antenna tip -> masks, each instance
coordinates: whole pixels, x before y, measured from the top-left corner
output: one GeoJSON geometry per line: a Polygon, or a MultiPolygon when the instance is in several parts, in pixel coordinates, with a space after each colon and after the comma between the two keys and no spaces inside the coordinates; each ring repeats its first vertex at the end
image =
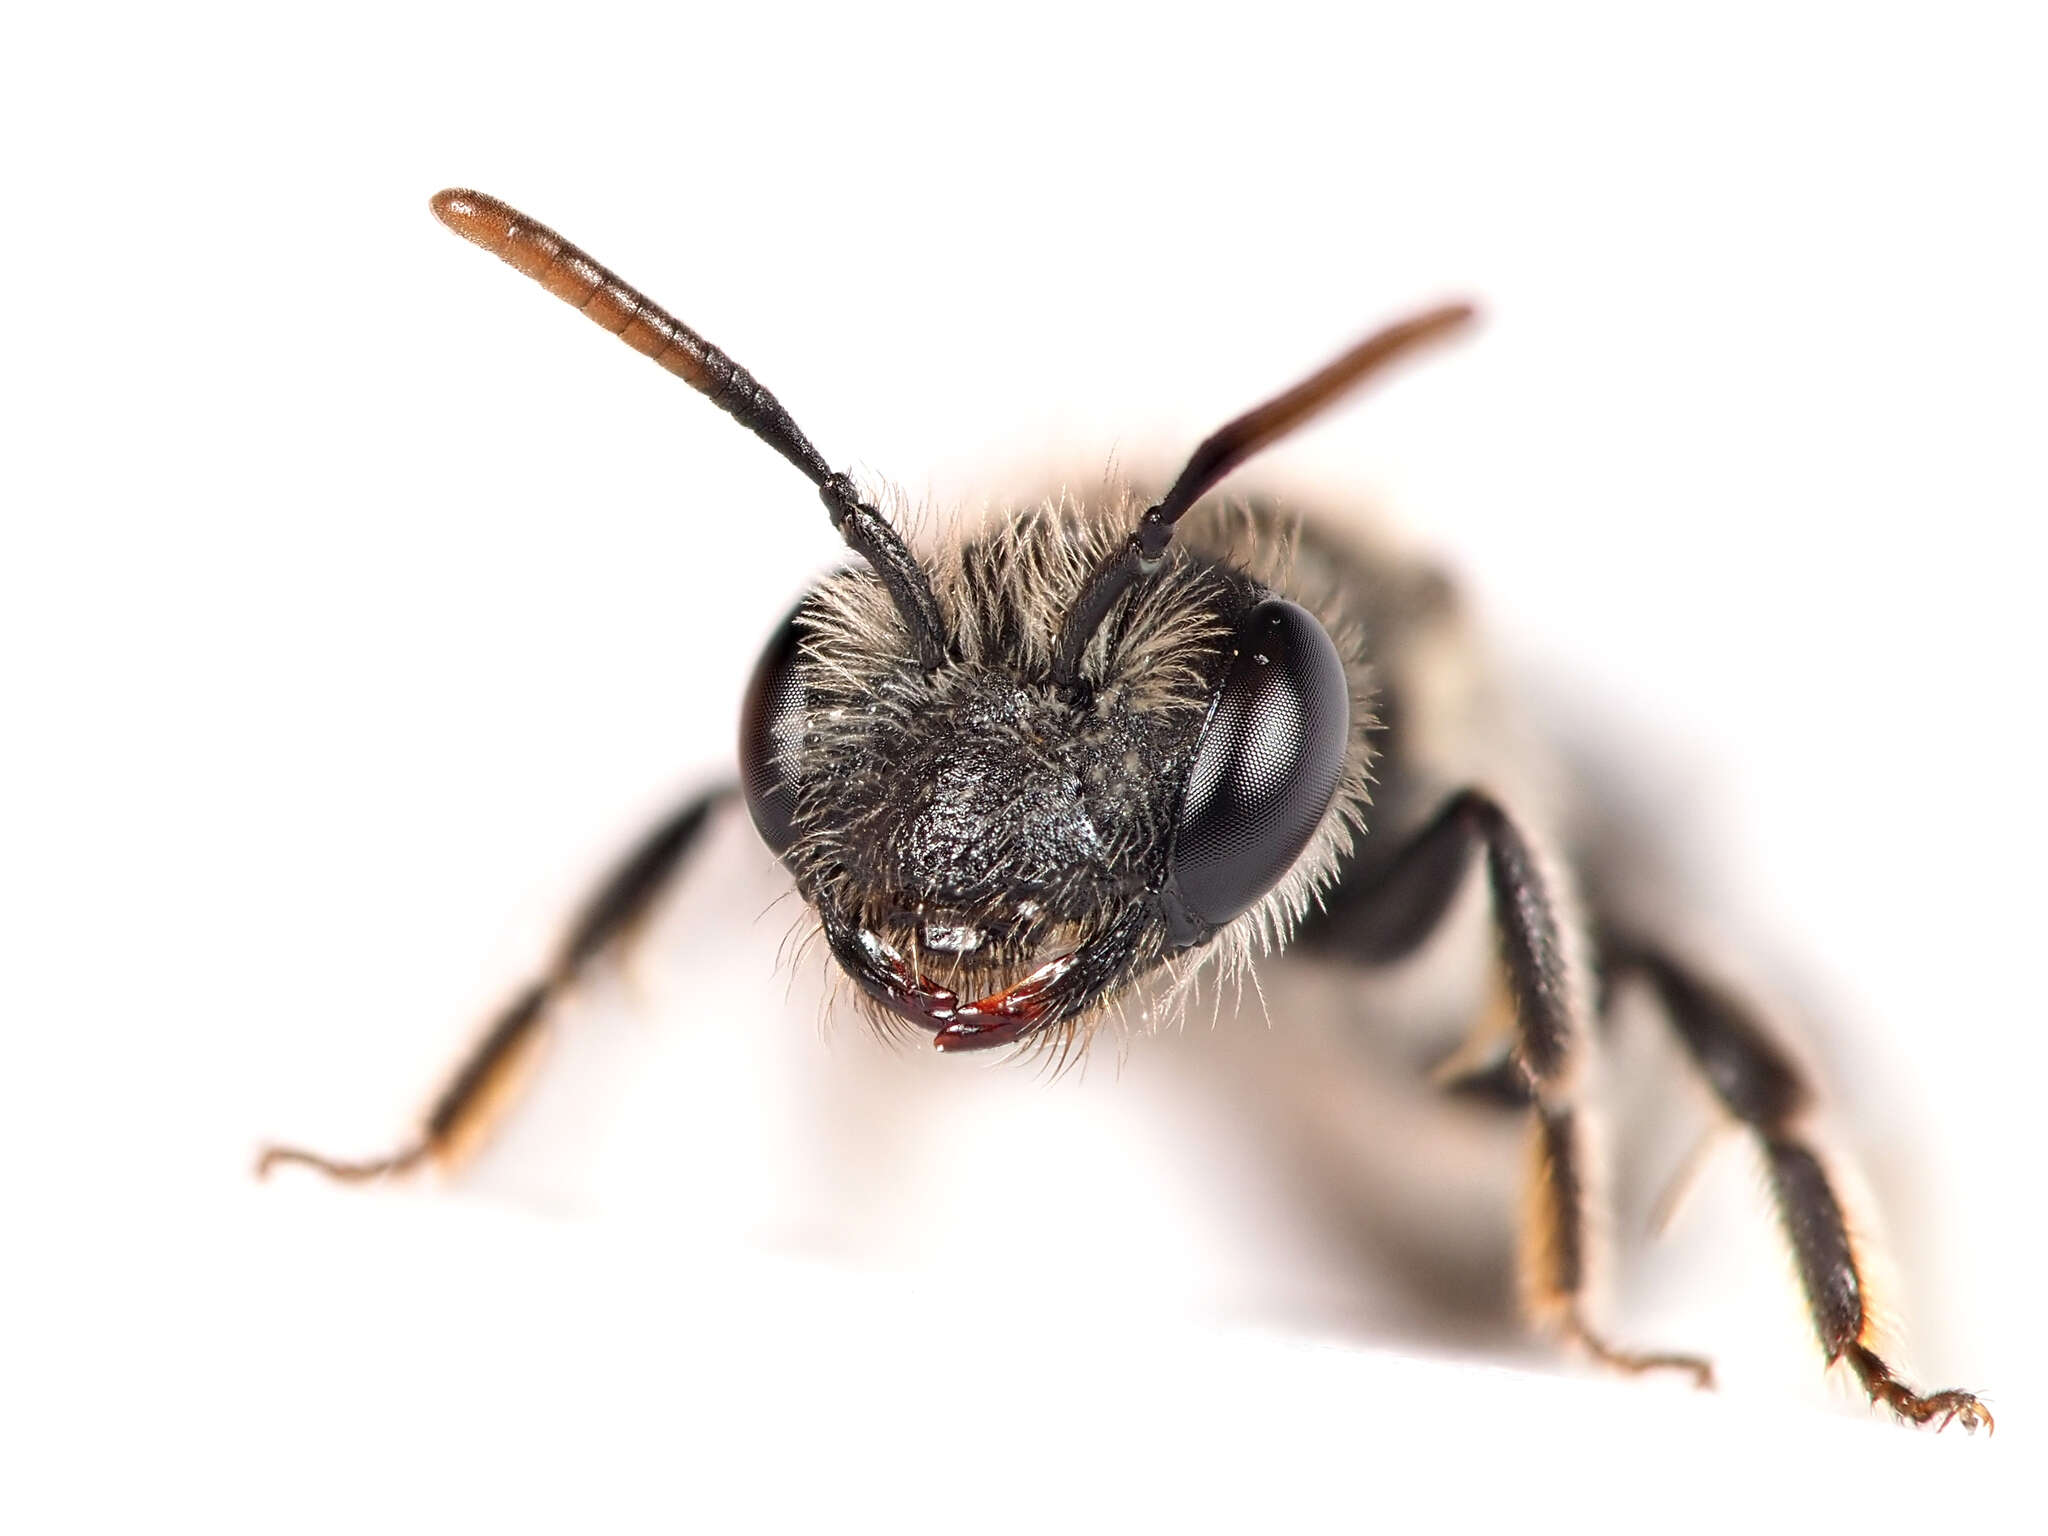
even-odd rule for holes
{"type": "Polygon", "coordinates": [[[430,209],[438,220],[455,233],[486,249],[495,251],[502,247],[518,216],[506,205],[489,195],[463,188],[449,188],[436,193],[430,200],[430,209]]]}
{"type": "Polygon", "coordinates": [[[1480,309],[1474,302],[1454,299],[1426,312],[1416,318],[1417,329],[1432,331],[1448,331],[1463,327],[1480,317],[1480,309]]]}

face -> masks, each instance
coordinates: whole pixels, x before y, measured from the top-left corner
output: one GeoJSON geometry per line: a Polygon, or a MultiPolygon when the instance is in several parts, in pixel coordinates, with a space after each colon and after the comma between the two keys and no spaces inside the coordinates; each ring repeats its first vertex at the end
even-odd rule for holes
{"type": "Polygon", "coordinates": [[[944,661],[924,666],[879,580],[865,567],[838,572],[809,594],[769,642],[750,686],[740,734],[743,777],[755,825],[795,877],[836,960],[884,1016],[928,1028],[944,1050],[1065,1037],[1173,957],[1197,953],[1283,881],[1332,809],[1351,742],[1350,690],[1338,651],[1316,619],[1226,560],[1179,553],[1123,597],[1091,639],[1075,685],[1054,680],[1056,635],[1090,571],[1130,523],[1128,511],[1049,506],[1029,510],[927,565],[949,643],[944,661]]]}
{"type": "Polygon", "coordinates": [[[1399,359],[1465,325],[1469,306],[1441,305],[1386,327],[1203,440],[1158,502],[1033,508],[924,565],[846,474],[834,472],[773,395],[733,359],[546,227],[486,194],[451,188],[433,198],[435,215],[700,390],[794,466],[816,488],[834,527],[868,566],[823,582],[771,642],[751,686],[740,737],[743,778],[754,823],[794,875],[839,963],[882,1010],[933,1029],[942,1048],[990,1046],[1079,1025],[1146,973],[1181,955],[1243,960],[1253,935],[1280,942],[1335,867],[1363,799],[1368,752],[1348,666],[1317,618],[1225,560],[1173,545],[1176,527],[1227,474],[1399,359]]]}

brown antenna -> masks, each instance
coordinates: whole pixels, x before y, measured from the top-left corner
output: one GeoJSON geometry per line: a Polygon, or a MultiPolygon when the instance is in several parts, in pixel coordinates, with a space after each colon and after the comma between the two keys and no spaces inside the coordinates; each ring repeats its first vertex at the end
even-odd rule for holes
{"type": "Polygon", "coordinates": [[[1064,687],[1075,684],[1082,651],[1115,602],[1136,578],[1157,571],[1181,516],[1242,462],[1295,430],[1391,363],[1463,327],[1476,313],[1470,304],[1454,303],[1432,308],[1376,332],[1300,383],[1228,423],[1201,443],[1161,502],[1148,509],[1125,544],[1098,564],[1063,624],[1054,654],[1053,679],[1064,687]]]}
{"type": "Polygon", "coordinates": [[[447,189],[431,198],[432,212],[450,230],[498,257],[703,394],[799,469],[819,491],[835,529],[876,570],[911,631],[924,665],[937,666],[945,657],[943,633],[929,581],[897,531],[858,492],[846,474],[833,472],[775,396],[736,361],[561,236],[496,198],[470,189],[447,189]]]}

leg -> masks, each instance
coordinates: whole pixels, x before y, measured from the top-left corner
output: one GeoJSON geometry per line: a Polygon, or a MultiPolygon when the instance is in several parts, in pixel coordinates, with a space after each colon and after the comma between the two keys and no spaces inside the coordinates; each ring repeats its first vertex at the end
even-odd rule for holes
{"type": "Polygon", "coordinates": [[[1724,1109],[1756,1137],[1765,1159],[1771,1190],[1828,1364],[1846,1359],[1871,1399],[1914,1423],[1959,1421],[1968,1429],[1992,1425],[1991,1415],[1973,1394],[1950,1390],[1919,1396],[1898,1381],[1874,1349],[1863,1274],[1841,1207],[1822,1162],[1800,1129],[1814,1098],[1799,1070],[1746,1007],[1654,947],[1619,939],[1610,942],[1606,968],[1614,979],[1636,973],[1650,983],[1681,1041],[1724,1109]]]}
{"type": "Polygon", "coordinates": [[[522,1065],[556,1004],[598,959],[625,947],[667,887],[705,825],[710,811],[733,792],[728,785],[695,797],[652,829],[591,893],[568,926],[550,965],[500,1012],[436,1100],[415,1137],[387,1156],[356,1162],[337,1160],[290,1146],[265,1146],[255,1167],[259,1178],[281,1163],[305,1164],[338,1179],[355,1181],[404,1172],[427,1158],[450,1161],[478,1142],[511,1096],[522,1065]]]}
{"type": "Polygon", "coordinates": [[[1379,882],[1342,916],[1338,934],[1354,936],[1373,961],[1393,960],[1418,946],[1444,914],[1475,854],[1483,852],[1512,1023],[1506,1090],[1495,1070],[1460,1074],[1453,1086],[1485,1085],[1497,1096],[1514,1089],[1531,1114],[1531,1162],[1521,1266],[1523,1301],[1532,1318],[1574,1342],[1602,1363],[1622,1370],[1674,1369],[1688,1372],[1701,1386],[1712,1383],[1709,1364],[1691,1356],[1626,1352],[1605,1342],[1586,1319],[1597,1212],[1590,1186],[1585,1107],[1579,1102],[1577,1062],[1594,1044],[1585,1023],[1591,981],[1572,942],[1558,892],[1520,829],[1494,800],[1470,788],[1456,795],[1395,859],[1379,882]]]}

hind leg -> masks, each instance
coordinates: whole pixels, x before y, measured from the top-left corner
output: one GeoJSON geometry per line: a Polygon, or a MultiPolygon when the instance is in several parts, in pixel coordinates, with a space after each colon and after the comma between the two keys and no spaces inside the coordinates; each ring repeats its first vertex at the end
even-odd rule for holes
{"type": "Polygon", "coordinates": [[[1620,939],[1609,944],[1605,965],[1610,982],[1635,974],[1649,983],[1686,1051],[1723,1108],[1755,1137],[1765,1160],[1772,1195],[1827,1361],[1846,1361],[1871,1399],[1914,1423],[1958,1421],[1969,1429],[1992,1426],[1991,1414],[1975,1395],[1954,1389],[1919,1395],[1899,1380],[1875,1349],[1864,1274],[1832,1181],[1804,1126],[1813,1104],[1812,1091],[1790,1057],[1748,1007],[1656,946],[1620,939]]]}

